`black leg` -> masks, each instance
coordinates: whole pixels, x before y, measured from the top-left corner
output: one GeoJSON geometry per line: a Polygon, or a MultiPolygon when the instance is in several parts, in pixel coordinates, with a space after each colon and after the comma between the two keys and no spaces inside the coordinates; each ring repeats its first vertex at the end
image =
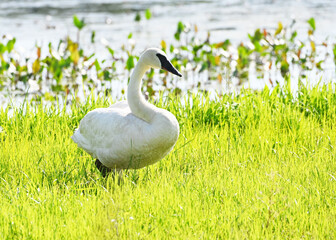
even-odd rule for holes
{"type": "Polygon", "coordinates": [[[106,177],[111,171],[112,170],[108,168],[102,164],[99,160],[100,159],[96,159],[95,164],[98,169],[101,173],[103,177],[106,177]]]}

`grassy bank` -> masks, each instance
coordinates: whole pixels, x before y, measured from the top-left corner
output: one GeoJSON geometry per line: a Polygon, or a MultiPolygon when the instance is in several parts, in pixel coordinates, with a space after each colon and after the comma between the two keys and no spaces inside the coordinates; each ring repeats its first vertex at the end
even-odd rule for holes
{"type": "Polygon", "coordinates": [[[274,89],[271,93],[267,88],[261,92],[242,91],[238,96],[223,96],[218,102],[197,96],[186,96],[186,103],[172,97],[166,98],[156,104],[168,109],[177,116],[181,127],[179,140],[172,153],[155,165],[136,171],[127,171],[121,184],[111,177],[103,179],[94,165],[94,160],[71,141],[70,136],[82,117],[90,110],[99,106],[108,106],[108,100],[90,100],[81,106],[73,103],[71,115],[52,107],[47,108],[27,106],[14,110],[13,117],[7,117],[8,109],[2,109],[0,115],[0,201],[0,239],[183,239],[246,238],[250,239],[271,238],[291,239],[304,238],[326,238],[332,239],[336,237],[336,166],[335,162],[336,154],[336,101],[335,86],[330,85],[310,90],[302,87],[294,97],[289,90],[274,89]]]}

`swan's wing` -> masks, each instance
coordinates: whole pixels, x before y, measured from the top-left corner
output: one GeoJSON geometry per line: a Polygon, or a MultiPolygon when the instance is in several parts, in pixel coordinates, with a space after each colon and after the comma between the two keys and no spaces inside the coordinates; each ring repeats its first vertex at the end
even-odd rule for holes
{"type": "Polygon", "coordinates": [[[99,157],[99,152],[107,150],[112,153],[115,149],[116,154],[124,148],[130,145],[133,140],[146,133],[146,129],[147,123],[141,119],[138,118],[132,114],[128,106],[127,107],[123,104],[119,104],[124,108],[116,108],[116,106],[108,108],[104,108],[96,109],[90,112],[81,120],[79,128],[75,132],[72,138],[78,145],[94,157],[99,157]]]}
{"type": "Polygon", "coordinates": [[[114,134],[118,134],[118,127],[124,121],[122,120],[126,115],[132,113],[128,105],[127,101],[122,101],[116,103],[112,105],[108,108],[99,108],[94,110],[87,113],[81,121],[78,129],[76,129],[75,133],[72,138],[79,146],[83,148],[91,154],[89,150],[96,146],[101,146],[104,141],[107,141],[106,133],[114,134]]]}

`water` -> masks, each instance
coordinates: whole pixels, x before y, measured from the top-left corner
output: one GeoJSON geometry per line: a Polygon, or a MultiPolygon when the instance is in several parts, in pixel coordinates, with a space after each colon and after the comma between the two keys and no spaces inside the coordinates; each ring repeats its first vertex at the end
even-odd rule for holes
{"type": "Polygon", "coordinates": [[[306,29],[306,22],[311,16],[316,19],[317,30],[316,35],[320,38],[330,37],[334,38],[336,34],[336,28],[332,27],[336,20],[336,1],[332,0],[226,0],[222,1],[216,0],[147,0],[143,1],[127,0],[15,0],[0,0],[0,35],[9,34],[17,38],[19,47],[29,50],[36,43],[43,45],[56,40],[69,34],[75,37],[75,30],[72,23],[72,16],[75,14],[86,19],[87,26],[83,34],[84,38],[90,34],[93,29],[97,32],[97,39],[105,38],[114,47],[119,47],[125,40],[128,33],[133,32],[139,47],[157,46],[163,38],[168,41],[172,41],[177,21],[190,22],[197,25],[202,35],[210,30],[213,41],[219,41],[228,38],[235,42],[243,41],[249,32],[253,32],[257,28],[275,28],[279,21],[289,24],[292,18],[296,19],[298,29],[306,29]],[[142,12],[148,8],[152,9],[153,17],[149,22],[144,20],[140,23],[136,23],[134,19],[136,12],[142,12]]]}
{"type": "MultiPolygon", "coordinates": [[[[89,44],[91,32],[96,31],[96,43],[91,50],[96,52],[97,57],[105,58],[109,55],[100,42],[107,42],[114,49],[118,49],[127,42],[127,35],[132,32],[139,53],[146,47],[158,46],[163,38],[168,43],[174,41],[173,37],[178,21],[189,22],[198,26],[200,36],[204,39],[208,31],[211,33],[211,41],[221,41],[228,38],[234,43],[238,43],[247,39],[247,33],[252,33],[257,28],[265,28],[269,29],[276,28],[279,21],[287,25],[295,18],[300,40],[306,40],[307,20],[311,17],[315,17],[317,29],[315,35],[320,42],[328,37],[335,43],[336,29],[333,25],[336,21],[336,0],[330,0],[194,0],[148,0],[142,1],[126,0],[17,0],[0,0],[0,36],[7,34],[17,38],[16,50],[28,57],[36,56],[34,49],[35,44],[42,46],[42,52],[50,41],[55,43],[69,34],[72,38],[76,38],[76,30],[72,22],[72,17],[75,13],[80,19],[84,17],[87,25],[81,35],[81,43],[92,48],[92,44],[89,44]],[[149,7],[152,13],[152,19],[145,21],[143,11],[149,7]],[[137,12],[142,13],[142,22],[135,22],[134,19],[137,12]]],[[[251,81],[252,87],[259,88],[266,84],[262,81],[251,81]]],[[[327,79],[335,78],[334,74],[328,73],[327,79]]]]}

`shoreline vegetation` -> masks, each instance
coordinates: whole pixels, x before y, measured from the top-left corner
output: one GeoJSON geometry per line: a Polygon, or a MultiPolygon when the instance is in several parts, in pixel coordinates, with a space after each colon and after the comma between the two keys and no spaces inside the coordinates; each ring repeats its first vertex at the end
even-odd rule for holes
{"type": "MultiPolygon", "coordinates": [[[[290,25],[284,26],[280,21],[275,29],[256,29],[254,33],[248,34],[248,41],[233,45],[229,38],[219,42],[211,42],[210,32],[206,38],[200,38],[197,25],[192,25],[188,23],[178,22],[174,35],[175,41],[169,44],[163,40],[157,45],[172,57],[171,61],[184,76],[184,84],[176,85],[173,78],[162,71],[158,78],[153,71],[148,72],[144,80],[143,91],[148,97],[157,96],[159,91],[163,89],[168,92],[172,92],[178,95],[191,89],[206,92],[213,88],[221,94],[234,89],[240,89],[252,81],[262,82],[272,88],[279,83],[284,84],[290,77],[292,82],[306,80],[309,73],[314,72],[317,78],[319,73],[335,71],[336,57],[336,43],[328,38],[321,42],[315,41],[316,24],[314,18],[310,18],[307,22],[306,36],[303,40],[299,39],[294,20],[290,25]]],[[[96,53],[87,51],[80,43],[81,31],[86,27],[85,20],[74,15],[73,19],[74,29],[77,29],[77,38],[72,40],[69,36],[60,40],[56,46],[50,42],[45,50],[40,46],[36,46],[36,57],[28,58],[21,55],[15,48],[16,39],[4,35],[0,41],[0,94],[14,98],[18,96],[27,97],[38,102],[43,98],[52,101],[60,97],[70,98],[82,91],[86,97],[91,91],[107,93],[113,92],[115,98],[123,97],[130,73],[134,67],[140,53],[131,32],[127,37],[127,42],[118,49],[112,49],[108,44],[104,47],[111,57],[101,60],[96,53]],[[118,88],[112,83],[121,83],[118,88]]],[[[93,30],[89,41],[92,45],[97,44],[93,30]]],[[[151,19],[151,10],[146,10],[144,14],[147,20],[151,19]]],[[[134,21],[141,21],[143,15],[137,14],[134,21]]],[[[314,79],[315,84],[320,79],[314,79]]]]}
{"type": "MultiPolygon", "coordinates": [[[[322,72],[327,60],[336,61],[336,48],[334,43],[316,43],[314,39],[315,21],[311,18],[308,22],[308,44],[298,40],[293,26],[285,27],[280,23],[275,31],[257,30],[250,37],[250,43],[234,46],[228,41],[210,43],[207,39],[199,40],[197,36],[197,28],[179,22],[175,35],[176,46],[161,41],[161,47],[174,57],[173,64],[184,73],[191,72],[196,75],[206,72],[208,78],[204,81],[226,81],[232,78],[238,79],[235,84],[241,85],[248,80],[251,68],[268,79],[269,71],[278,71],[284,83],[274,79],[261,90],[256,91],[242,87],[238,93],[226,93],[212,98],[205,90],[197,93],[186,92],[173,86],[171,78],[162,72],[156,80],[152,71],[147,74],[143,90],[157,106],[167,109],[175,115],[180,125],[180,136],[174,149],[167,157],[155,164],[142,169],[124,171],[121,184],[117,178],[103,178],[95,166],[92,158],[73,143],[70,137],[84,115],[89,111],[99,107],[107,107],[114,101],[109,94],[95,95],[92,90],[110,81],[127,76],[134,66],[136,59],[135,46],[126,46],[118,51],[107,48],[111,55],[110,60],[98,60],[95,55],[87,55],[77,40],[60,40],[59,47],[49,46],[48,53],[36,46],[36,59],[16,59],[15,39],[2,39],[0,46],[0,83],[3,93],[8,87],[12,91],[21,91],[28,100],[26,88],[33,81],[37,86],[35,91],[28,93],[33,97],[18,107],[0,107],[0,239],[225,239],[286,239],[309,238],[335,239],[336,235],[336,164],[336,84],[331,82],[309,86],[298,80],[298,89],[294,92],[291,86],[291,68],[298,68],[302,79],[306,79],[306,73],[312,69],[322,72]],[[77,101],[74,96],[81,84],[85,85],[90,94],[84,101],[77,101]],[[167,95],[155,89],[157,85],[168,88],[167,95]],[[319,49],[326,50],[325,54],[319,55],[319,49]],[[58,100],[62,95],[64,102],[58,100]]],[[[84,21],[74,17],[74,23],[79,32],[85,25],[84,21]]],[[[146,11],[146,18],[150,19],[150,12],[146,11]]]]}

